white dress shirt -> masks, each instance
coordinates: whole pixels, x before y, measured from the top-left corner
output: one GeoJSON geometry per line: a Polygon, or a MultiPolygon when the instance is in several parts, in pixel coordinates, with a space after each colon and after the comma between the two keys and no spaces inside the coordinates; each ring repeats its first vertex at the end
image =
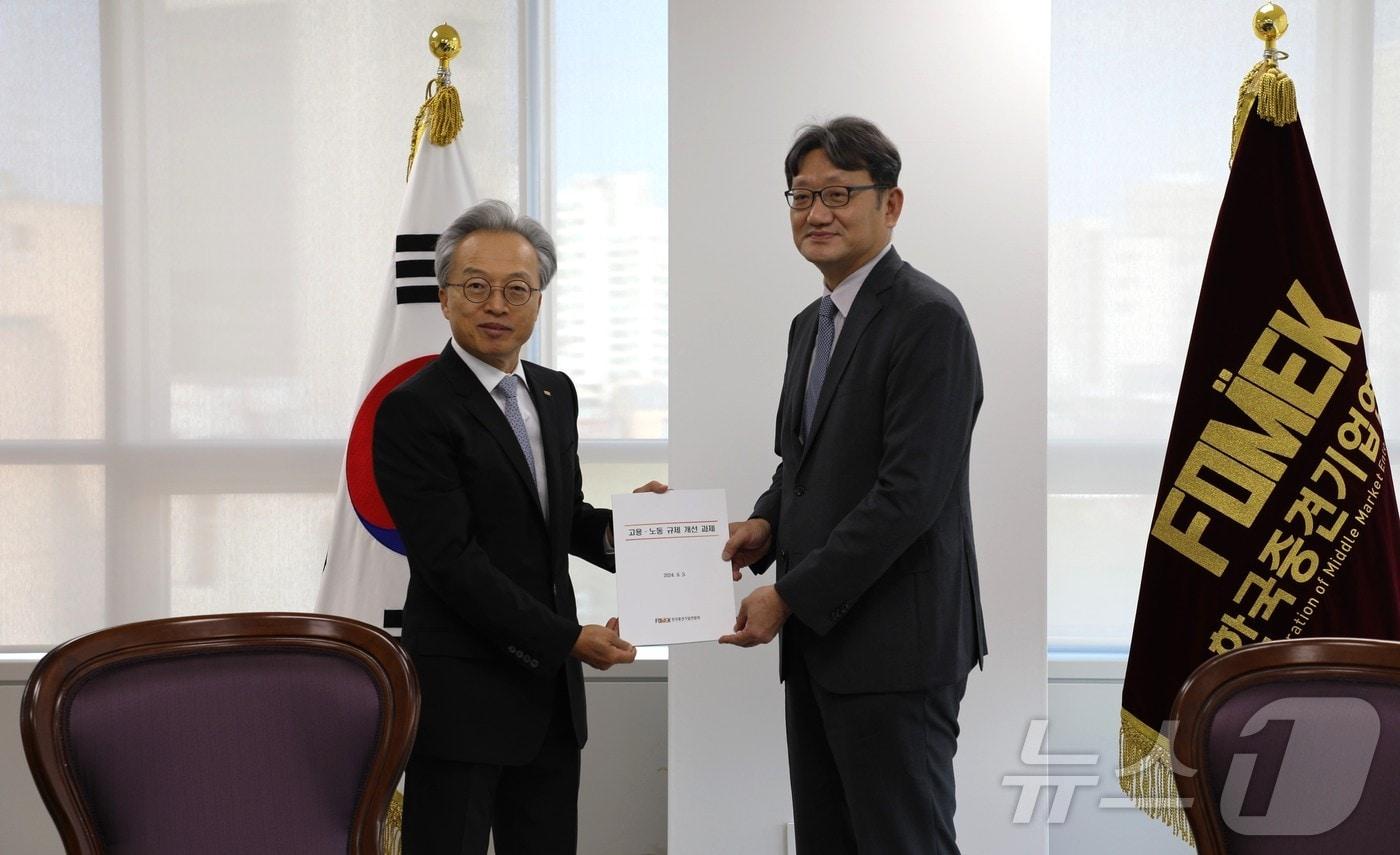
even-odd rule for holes
{"type": "MultiPolygon", "coordinates": [[[[517,401],[533,456],[536,476],[536,486],[541,507],[547,520],[549,505],[545,457],[539,416],[529,392],[529,388],[522,362],[518,361],[513,374],[519,378],[517,401]]],[[[493,400],[504,415],[507,404],[506,396],[496,388],[507,374],[472,355],[459,345],[454,338],[451,342],[453,348],[489,392],[493,400]]]]}
{"type": "MultiPolygon", "coordinates": [[[[828,290],[824,280],[822,284],[822,295],[830,294],[835,310],[833,314],[834,336],[832,344],[833,355],[845,321],[861,287],[871,271],[892,248],[892,243],[889,243],[873,258],[845,278],[833,289],[828,290]]],[[[808,386],[810,384],[812,371],[815,365],[815,342],[812,351],[813,358],[809,360],[808,386]]]]}

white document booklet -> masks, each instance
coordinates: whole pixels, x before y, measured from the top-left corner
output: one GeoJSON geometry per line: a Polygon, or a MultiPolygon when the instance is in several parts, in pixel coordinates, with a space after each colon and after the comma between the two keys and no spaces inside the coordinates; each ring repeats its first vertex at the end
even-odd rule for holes
{"type": "Polygon", "coordinates": [[[736,609],[730,565],[720,557],[728,536],[727,507],[725,490],[671,490],[665,493],[631,493],[613,495],[613,528],[616,553],[618,612],[621,637],[638,646],[713,641],[733,630],[736,609]]]}

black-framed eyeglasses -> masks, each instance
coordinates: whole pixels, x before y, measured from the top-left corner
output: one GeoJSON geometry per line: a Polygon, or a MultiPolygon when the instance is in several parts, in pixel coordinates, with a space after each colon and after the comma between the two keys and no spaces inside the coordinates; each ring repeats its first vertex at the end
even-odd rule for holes
{"type": "Polygon", "coordinates": [[[494,286],[484,279],[473,278],[461,283],[447,283],[446,288],[459,288],[466,300],[475,303],[482,303],[487,301],[494,290],[500,290],[506,302],[513,306],[522,306],[529,302],[534,293],[543,289],[533,287],[523,280],[512,280],[501,286],[494,286]]]}
{"type": "Polygon", "coordinates": [[[816,190],[798,189],[785,191],[784,195],[790,208],[794,210],[806,210],[812,206],[815,199],[819,197],[826,208],[839,208],[848,204],[852,195],[858,191],[872,189],[889,189],[894,185],[882,184],[867,184],[869,185],[847,186],[833,185],[816,190]]]}

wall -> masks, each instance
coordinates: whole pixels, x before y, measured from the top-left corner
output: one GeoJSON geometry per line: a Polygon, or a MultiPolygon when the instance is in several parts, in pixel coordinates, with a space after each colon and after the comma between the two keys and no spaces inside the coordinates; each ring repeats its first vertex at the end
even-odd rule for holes
{"type": "Polygon", "coordinates": [[[1049,663],[1049,726],[1046,752],[1052,759],[1048,770],[1063,781],[1096,776],[1098,784],[1075,785],[1071,792],[1040,794],[1035,813],[1037,822],[1048,822],[1051,854],[1058,855],[1187,855],[1194,850],[1164,824],[1127,805],[1117,778],[1119,713],[1126,662],[1122,656],[1057,657],[1049,663]],[[1066,800],[1061,817],[1051,817],[1053,799],[1059,797],[1066,800]],[[1069,754],[1096,762],[1068,764],[1069,754]]]}
{"type": "MultiPolygon", "coordinates": [[[[1001,786],[1002,775],[1014,773],[1028,721],[1045,716],[1045,373],[1046,169],[1049,4],[1037,3],[961,4],[890,0],[856,5],[830,0],[798,4],[717,0],[670,5],[671,484],[678,487],[725,487],[732,516],[742,518],[771,474],[773,422],[790,317],[819,294],[820,277],[793,249],[783,199],[782,158],[798,125],[849,112],[877,122],[902,149],[906,205],[894,241],[904,258],[956,291],[966,307],[981,353],[987,398],[974,439],[972,497],[990,649],[986,672],[972,674],[961,718],[958,827],[965,852],[1044,853],[1045,826],[1010,823],[1016,793],[1001,786]]],[[[786,822],[791,818],[775,645],[749,652],[704,645],[672,649],[670,678],[670,854],[783,853],[786,822]]]]}
{"type": "Polygon", "coordinates": [[[0,727],[0,851],[27,853],[31,855],[63,855],[62,844],[30,776],[23,751],[18,724],[21,701],[33,658],[0,653],[0,719],[3,723],[0,727]]]}

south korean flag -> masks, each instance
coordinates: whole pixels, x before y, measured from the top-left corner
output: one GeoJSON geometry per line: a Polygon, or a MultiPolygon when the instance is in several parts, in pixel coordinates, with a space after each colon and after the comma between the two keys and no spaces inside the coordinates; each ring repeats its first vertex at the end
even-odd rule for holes
{"type": "Polygon", "coordinates": [[[374,419],[382,400],[391,390],[438,356],[449,333],[440,311],[434,269],[434,249],[439,233],[476,200],[460,138],[444,146],[433,145],[424,133],[413,162],[401,211],[394,249],[360,397],[346,451],[331,538],[317,600],[317,612],[353,617],[399,635],[409,572],[404,547],[375,481],[372,453],[374,419]]]}

